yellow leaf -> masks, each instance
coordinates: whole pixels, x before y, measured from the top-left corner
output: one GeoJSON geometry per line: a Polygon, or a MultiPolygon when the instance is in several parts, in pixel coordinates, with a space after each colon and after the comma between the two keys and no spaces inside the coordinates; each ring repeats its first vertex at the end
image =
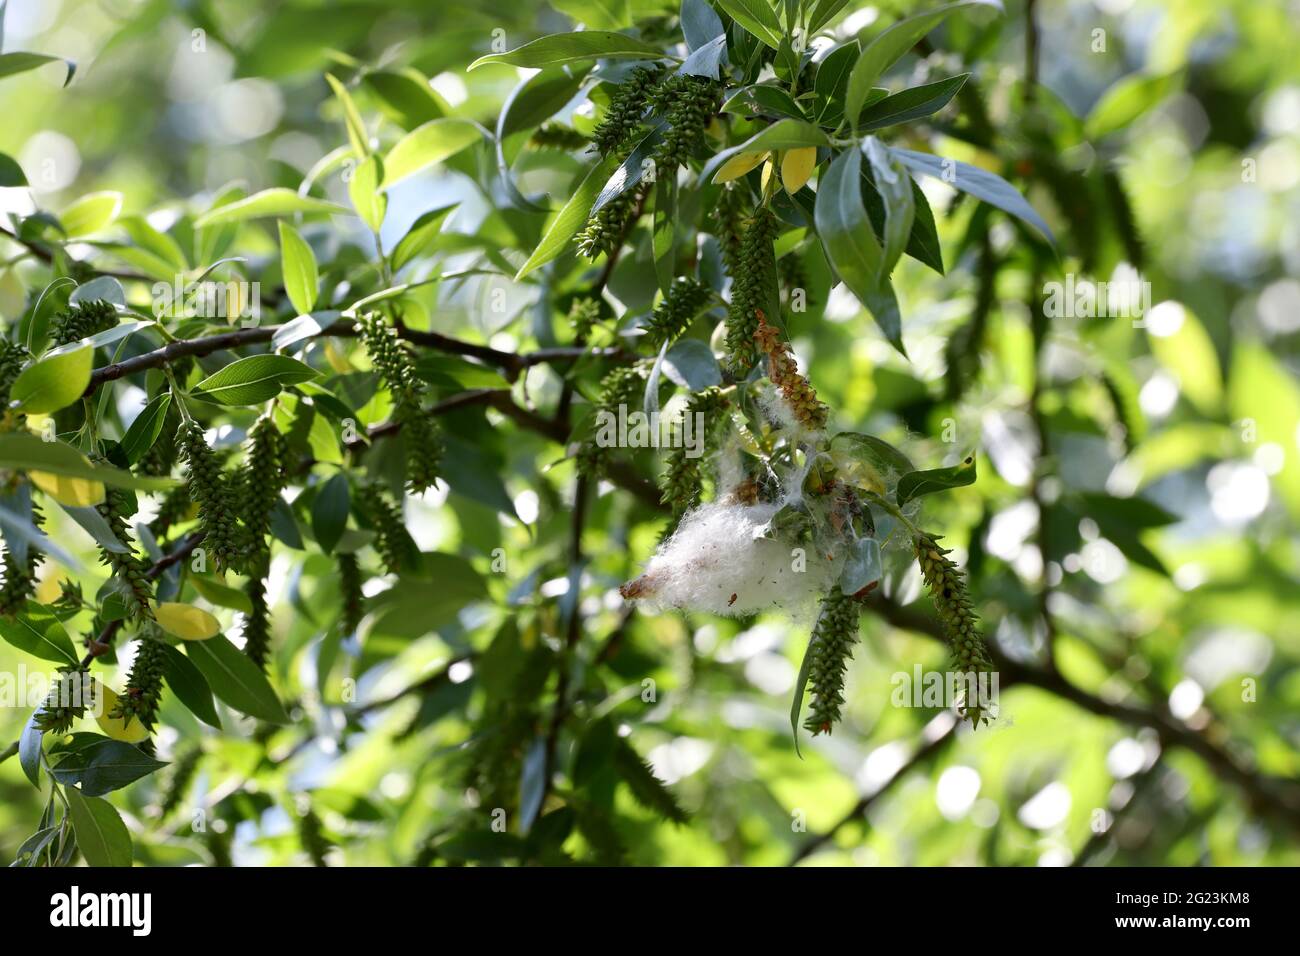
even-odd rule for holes
{"type": "Polygon", "coordinates": [[[149,731],[138,718],[133,717],[128,721],[121,717],[108,716],[116,709],[119,697],[114,691],[97,680],[96,685],[98,707],[95,713],[95,719],[102,731],[112,739],[128,743],[140,743],[149,737],[149,731]]]}
{"type": "Polygon", "coordinates": [[[60,597],[62,590],[58,575],[54,573],[46,573],[39,581],[33,598],[39,603],[48,605],[53,603],[60,597]]]}
{"type": "Polygon", "coordinates": [[[723,164],[713,178],[713,183],[724,183],[738,178],[746,174],[759,165],[768,155],[767,151],[756,153],[743,153],[733,157],[723,164]]]}
{"type": "Polygon", "coordinates": [[[767,195],[769,184],[774,172],[775,167],[773,162],[770,160],[764,164],[761,175],[761,188],[764,195],[767,195]]]}
{"type": "Polygon", "coordinates": [[[221,625],[217,618],[208,612],[192,605],[173,602],[163,602],[156,608],[156,622],[167,632],[184,640],[199,641],[208,639],[220,633],[221,625]]]}
{"type": "Polygon", "coordinates": [[[802,147],[789,150],[783,156],[781,168],[781,176],[785,189],[792,195],[807,184],[816,165],[817,152],[815,147],[802,147]]]}
{"type": "Polygon", "coordinates": [[[102,482],[37,471],[29,472],[32,484],[61,504],[70,507],[90,507],[105,501],[105,487],[102,482]]]}
{"type": "Polygon", "coordinates": [[[332,341],[327,340],[325,346],[325,356],[332,369],[339,374],[346,374],[355,370],[350,362],[337,348],[332,341]]]}

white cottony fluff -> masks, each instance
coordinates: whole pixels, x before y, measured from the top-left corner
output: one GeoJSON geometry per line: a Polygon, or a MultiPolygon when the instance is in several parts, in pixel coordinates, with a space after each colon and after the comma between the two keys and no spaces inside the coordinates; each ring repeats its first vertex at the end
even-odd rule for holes
{"type": "Polygon", "coordinates": [[[702,505],[684,516],[674,534],[661,544],[642,576],[624,587],[624,596],[652,610],[674,608],[739,617],[776,608],[800,617],[830,585],[831,566],[812,551],[793,550],[787,543],[763,537],[767,524],[779,508],[780,504],[743,504],[732,502],[713,502],[702,505]]]}

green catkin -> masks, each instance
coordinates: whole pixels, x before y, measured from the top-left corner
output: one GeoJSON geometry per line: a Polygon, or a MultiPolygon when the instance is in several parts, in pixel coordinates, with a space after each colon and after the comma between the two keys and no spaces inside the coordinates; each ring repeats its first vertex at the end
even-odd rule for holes
{"type": "Polygon", "coordinates": [[[420,403],[425,387],[416,372],[414,360],[408,347],[400,338],[396,329],[377,313],[369,313],[356,321],[368,355],[390,393],[394,404],[393,419],[402,429],[407,456],[406,475],[408,489],[416,495],[433,486],[440,471],[442,448],[441,432],[437,424],[420,403]]]}
{"type": "Polygon", "coordinates": [[[241,474],[241,489],[240,502],[243,506],[243,521],[255,549],[260,550],[270,529],[270,516],[281,495],[287,479],[286,465],[288,453],[287,442],[272,419],[268,416],[259,419],[249,431],[249,448],[244,468],[241,474]]]}
{"type": "Polygon", "coordinates": [[[572,302],[567,318],[574,335],[576,341],[583,342],[589,338],[595,324],[600,318],[601,311],[599,301],[589,297],[578,297],[572,302]]]}
{"type": "Polygon", "coordinates": [[[730,305],[726,322],[726,349],[731,372],[738,377],[745,376],[758,360],[758,349],[753,336],[759,327],[759,312],[768,308],[777,279],[773,244],[778,228],[776,217],[764,206],[746,223],[734,264],[730,266],[732,281],[730,305]]]}
{"type": "Polygon", "coordinates": [[[187,466],[187,483],[191,499],[198,504],[200,524],[204,535],[202,546],[218,571],[239,567],[244,556],[243,532],[237,520],[240,510],[230,478],[223,471],[215,453],[207,444],[202,427],[192,420],[182,424],[177,436],[177,442],[187,466]]]}
{"type": "Polygon", "coordinates": [[[686,447],[675,447],[669,452],[663,482],[663,503],[671,505],[675,521],[699,503],[702,495],[703,465],[710,453],[716,450],[717,421],[728,404],[719,387],[715,386],[692,395],[687,405],[686,416],[703,415],[703,432],[696,438],[703,444],[695,449],[702,453],[695,457],[688,456],[686,447]]]}
{"type": "MultiPolygon", "coordinates": [[[[947,556],[951,550],[938,547],[937,538],[919,531],[913,538],[913,547],[924,580],[930,591],[951,650],[951,669],[958,675],[976,675],[993,672],[993,668],[961,570],[947,556]]],[[[982,720],[987,721],[982,708],[971,705],[961,711],[975,726],[982,720]]]]}
{"type": "Polygon", "coordinates": [[[337,557],[340,576],[341,604],[340,624],[345,635],[354,634],[362,621],[364,606],[363,582],[358,560],[353,553],[340,553],[337,557]]]}
{"type": "Polygon", "coordinates": [[[643,185],[630,189],[611,199],[590,217],[584,229],[577,237],[577,247],[580,254],[588,258],[595,258],[601,253],[611,254],[621,245],[639,213],[645,193],[643,185]]]}
{"type": "Polygon", "coordinates": [[[529,142],[530,147],[539,150],[552,150],[573,151],[586,148],[591,144],[591,139],[574,129],[557,123],[544,123],[533,134],[529,142]]]}
{"type": "Polygon", "coordinates": [[[64,345],[112,329],[118,325],[119,319],[116,309],[111,303],[103,301],[94,301],[80,304],[56,315],[50,327],[50,340],[55,345],[64,345]]]}
{"type": "Polygon", "coordinates": [[[803,724],[812,734],[831,733],[833,726],[840,720],[847,663],[858,638],[859,612],[857,603],[835,586],[822,601],[810,648],[809,686],[811,694],[809,714],[803,724]]]}
{"type": "Polygon", "coordinates": [[[665,343],[671,344],[682,335],[709,301],[712,293],[708,287],[691,277],[679,277],[673,283],[664,297],[655,308],[645,324],[646,335],[643,340],[651,351],[658,352],[665,343]]]}
{"type": "MultiPolygon", "coordinates": [[[[41,552],[29,543],[25,562],[19,562],[11,548],[6,548],[2,566],[3,579],[0,583],[0,617],[13,617],[23,608],[28,598],[34,593],[36,586],[36,570],[43,556],[41,552]]],[[[42,527],[44,522],[43,513],[34,501],[31,506],[31,523],[37,528],[42,527]]]]}
{"type": "Polygon", "coordinates": [[[138,719],[151,734],[154,726],[161,697],[166,657],[165,645],[147,632],[140,641],[132,664],[125,691],[119,698],[111,716],[122,718],[128,726],[133,719],[138,719]]]}
{"type": "Polygon", "coordinates": [[[204,752],[200,746],[193,745],[185,748],[173,759],[170,772],[166,778],[159,799],[159,819],[164,819],[180,806],[187,796],[190,786],[204,752]]]}
{"type": "Polygon", "coordinates": [[[592,140],[597,151],[603,156],[620,153],[628,147],[633,136],[642,126],[643,117],[649,104],[650,94],[662,75],[661,68],[657,67],[636,67],[614,92],[604,116],[592,134],[592,140]]]}
{"type": "Polygon", "coordinates": [[[155,517],[149,524],[150,531],[159,542],[164,542],[173,526],[186,520],[189,516],[194,504],[187,485],[181,484],[167,491],[161,500],[155,517]]]}
{"type": "Polygon", "coordinates": [[[654,88],[650,96],[652,107],[666,122],[662,139],[653,152],[653,159],[661,175],[671,175],[678,167],[686,164],[704,145],[706,131],[718,109],[720,88],[717,82],[704,77],[682,74],[670,77],[654,88]]]}
{"type": "Polygon", "coordinates": [[[600,385],[600,396],[596,411],[593,417],[591,434],[583,444],[578,456],[578,466],[583,474],[596,478],[603,477],[611,448],[601,446],[598,441],[602,420],[611,415],[618,419],[620,405],[633,409],[640,408],[646,381],[644,369],[637,365],[616,367],[606,374],[600,385]]]}
{"type": "Polygon", "coordinates": [[[109,566],[123,586],[122,593],[129,619],[145,618],[152,620],[154,613],[150,602],[154,599],[154,592],[148,577],[146,564],[136,551],[135,544],[128,520],[130,512],[130,497],[124,490],[110,487],[106,489],[105,500],[95,507],[119,542],[127,547],[127,552],[118,552],[100,547],[100,562],[109,566]]]}
{"type": "Polygon", "coordinates": [[[68,733],[75,722],[86,715],[85,692],[90,685],[91,679],[86,671],[79,668],[65,667],[59,669],[51,685],[49,694],[34,719],[34,726],[43,733],[47,732],[59,735],[68,733]]]}
{"type": "Polygon", "coordinates": [[[311,807],[307,805],[299,815],[298,826],[299,837],[302,847],[315,867],[328,867],[327,855],[333,844],[325,837],[321,820],[311,807]]]}
{"type": "Polygon", "coordinates": [[[271,635],[271,625],[265,577],[267,563],[264,555],[259,555],[255,560],[256,564],[254,572],[244,586],[244,591],[249,600],[250,610],[244,617],[242,634],[244,639],[244,653],[261,670],[265,671],[269,655],[271,635]]]}
{"type": "Polygon", "coordinates": [[[401,543],[406,532],[401,507],[395,503],[376,484],[369,484],[362,487],[359,493],[359,502],[362,510],[371,523],[376,535],[374,545],[389,572],[396,573],[402,569],[405,549],[401,543]]]}

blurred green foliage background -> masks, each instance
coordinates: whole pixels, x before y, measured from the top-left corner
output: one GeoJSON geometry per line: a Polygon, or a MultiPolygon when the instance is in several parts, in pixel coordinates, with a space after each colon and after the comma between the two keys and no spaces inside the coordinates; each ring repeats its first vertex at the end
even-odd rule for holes
{"type": "MultiPolygon", "coordinates": [[[[1012,0],[1005,18],[978,27],[958,18],[932,36],[933,55],[905,59],[897,75],[912,83],[970,68],[986,115],[986,148],[936,129],[912,145],[1013,172],[1062,240],[1060,267],[1035,257],[1005,219],[974,242],[977,204],[934,186],[946,278],[905,259],[896,275],[911,363],[892,351],[851,297],[824,290],[790,328],[796,349],[838,426],[897,440],[922,467],[948,464],[978,447],[981,479],[930,504],[927,519],[966,565],[988,631],[1004,654],[1044,679],[1004,670],[1003,716],[991,729],[953,731],[946,713],[890,705],[893,674],[943,666],[944,648],[909,625],[925,621],[916,571],[891,567],[883,611],[867,615],[848,681],[846,721],[832,737],[792,744],[787,711],[807,631],[778,616],[751,621],[627,613],[616,591],[652,553],[662,521],[610,486],[591,502],[581,583],[585,643],[608,650],[601,693],[583,705],[616,721],[692,815],[685,826],[661,821],[620,791],[620,827],[636,864],[755,864],[1299,864],[1300,613],[1300,8],[1282,0],[1047,0],[1037,3],[1039,110],[1018,109],[1026,65],[1024,3],[1012,0]],[[1142,328],[1125,318],[1052,318],[1034,347],[1040,283],[1060,269],[1086,280],[1125,280],[1139,264],[1153,303],[1142,328]],[[1114,170],[1132,205],[1133,223],[1118,218],[1101,171],[1114,170]],[[1125,506],[1133,494],[1161,507],[1169,521],[1125,506]]],[[[358,677],[358,704],[318,677],[313,643],[333,614],[328,560],[280,563],[278,679],[305,719],[264,739],[211,734],[195,800],[224,800],[236,863],[292,864],[304,858],[283,798],[310,790],[333,842],[333,863],[410,864],[475,803],[465,795],[464,740],[483,728],[482,685],[553,633],[556,598],[567,593],[571,466],[546,438],[480,418],[449,426],[473,485],[412,505],[408,521],[420,545],[466,558],[446,577],[383,604],[337,676],[358,677]],[[425,695],[399,694],[465,652],[482,654],[512,618],[517,642],[425,695]]],[[[69,88],[56,65],[0,83],[1,149],[19,160],[41,206],[57,212],[88,191],[120,190],[128,214],[197,208],[228,182],[296,188],[312,165],[346,138],[323,74],[365,64],[419,69],[449,112],[491,127],[520,73],[510,66],[464,71],[502,32],[508,47],[569,27],[593,9],[672,12],[655,0],[559,2],[10,0],[4,47],[67,55],[79,64],[69,88]]],[[[457,201],[442,268],[469,267],[532,248],[543,220],[497,213],[472,158],[417,178],[395,195],[384,235],[398,236],[424,210],[457,201]]],[[[538,315],[536,285],[505,285],[506,317],[482,308],[501,281],[484,278],[428,295],[426,327],[509,350],[563,343],[560,316],[538,315]]],[[[148,783],[116,796],[136,827],[137,859],[158,864],[209,860],[183,815],[161,828],[151,819],[157,791],[148,783]]],[[[0,855],[11,856],[39,813],[39,800],[13,760],[0,765],[0,855]]],[[[521,189],[563,199],[580,164],[572,157],[534,159],[512,142],[521,189]]],[[[610,286],[627,308],[645,310],[655,289],[644,262],[628,256],[610,286]]],[[[0,267],[0,314],[13,321],[27,291],[22,269],[0,267]]],[[[852,30],[886,25],[914,4],[848,7],[852,30]]],[[[274,235],[249,233],[240,252],[274,282],[274,235]]],[[[560,388],[553,372],[538,368],[514,392],[544,405],[560,388]]],[[[29,711],[0,708],[0,743],[16,738],[29,711]]],[[[0,644],[0,668],[39,663],[0,644]]],[[[169,725],[203,733],[189,714],[167,709],[169,725]]],[[[370,117],[382,108],[362,84],[356,95],[370,117]]],[[[324,190],[346,204],[345,186],[334,176],[324,190]]],[[[442,858],[477,858],[463,846],[442,858]]],[[[361,241],[345,231],[325,243],[361,241]]]]}

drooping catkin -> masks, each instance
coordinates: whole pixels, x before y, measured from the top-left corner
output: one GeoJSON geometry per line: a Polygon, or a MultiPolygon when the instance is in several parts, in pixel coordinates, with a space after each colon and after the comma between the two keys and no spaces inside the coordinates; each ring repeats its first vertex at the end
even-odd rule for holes
{"type": "Polygon", "coordinates": [[[404,568],[407,549],[405,543],[407,536],[401,507],[391,501],[387,494],[376,484],[370,483],[362,486],[359,492],[360,509],[369,521],[376,535],[374,545],[389,572],[395,574],[404,568]]]}
{"type": "Polygon", "coordinates": [[[843,594],[837,584],[822,601],[808,652],[810,659],[808,686],[811,694],[809,713],[804,723],[805,728],[814,734],[831,733],[833,727],[840,719],[844,701],[843,692],[848,661],[858,637],[859,625],[859,608],[853,597],[843,594]]]}
{"type": "Polygon", "coordinates": [[[259,419],[249,431],[249,447],[244,467],[240,477],[243,521],[255,549],[260,550],[270,529],[270,516],[279,500],[287,478],[287,466],[288,444],[270,415],[259,419]]]}
{"type": "Polygon", "coordinates": [[[187,796],[191,784],[203,755],[202,745],[192,744],[183,748],[173,759],[170,770],[164,781],[159,798],[159,818],[164,819],[180,806],[187,796]]]}
{"type": "Polygon", "coordinates": [[[243,652],[260,669],[265,670],[269,656],[271,637],[271,624],[265,576],[266,570],[266,560],[263,554],[254,558],[254,572],[244,586],[244,592],[249,600],[250,610],[244,616],[242,633],[244,640],[243,652]]]}
{"type": "Polygon", "coordinates": [[[239,523],[240,508],[230,479],[222,469],[216,455],[207,443],[203,429],[197,422],[190,420],[182,424],[177,436],[177,442],[187,466],[187,484],[191,498],[198,505],[200,523],[204,537],[202,546],[218,571],[239,568],[244,557],[244,533],[239,523]]]}
{"type": "Polygon", "coordinates": [[[124,692],[118,698],[116,706],[110,716],[122,718],[128,727],[132,719],[138,719],[152,734],[162,693],[166,653],[164,645],[147,629],[139,642],[124,692]]]}
{"type": "Polygon", "coordinates": [[[529,146],[534,149],[572,151],[587,148],[591,143],[591,139],[574,129],[561,124],[548,122],[541,125],[532,135],[529,141],[529,146]]]}
{"type": "MultiPolygon", "coordinates": [[[[17,614],[36,589],[36,570],[44,554],[29,543],[25,560],[20,561],[11,547],[6,547],[2,568],[3,579],[0,583],[0,616],[11,617],[17,614]]],[[[38,529],[44,524],[44,518],[39,506],[33,501],[31,507],[31,524],[38,529]]]]}
{"type": "Polygon", "coordinates": [[[582,296],[573,299],[567,318],[576,341],[584,342],[589,338],[595,324],[600,318],[601,313],[600,302],[594,298],[582,296]]]}
{"type": "Polygon", "coordinates": [[[654,309],[645,324],[644,344],[652,351],[657,353],[665,343],[671,344],[684,333],[711,298],[711,290],[692,277],[679,277],[672,283],[664,297],[654,309]]]}
{"type": "Polygon", "coordinates": [[[689,399],[686,411],[696,447],[688,449],[684,441],[668,453],[663,482],[663,503],[671,505],[675,520],[699,503],[702,494],[703,464],[716,448],[717,425],[729,404],[720,388],[715,386],[695,394],[689,399]]]}
{"type": "Polygon", "coordinates": [[[390,393],[394,405],[392,418],[401,427],[406,453],[406,476],[408,489],[416,495],[433,486],[439,474],[443,444],[440,429],[436,422],[422,406],[422,396],[426,388],[416,372],[414,359],[407,344],[401,340],[397,330],[378,313],[370,313],[358,318],[357,325],[368,355],[390,393]]]}
{"type": "Polygon", "coordinates": [[[151,620],[154,616],[151,602],[154,598],[154,591],[148,577],[146,563],[137,552],[128,519],[132,511],[129,494],[122,489],[107,487],[104,501],[95,507],[109,527],[117,541],[128,549],[123,553],[100,546],[100,562],[110,567],[122,586],[121,592],[128,615],[128,621],[143,617],[151,620]]]}
{"type": "Polygon", "coordinates": [[[687,163],[703,147],[706,130],[717,112],[721,87],[715,80],[688,74],[678,74],[665,79],[650,92],[650,99],[653,109],[666,121],[662,139],[653,151],[653,158],[661,175],[672,175],[678,167],[687,163]]]}
{"type": "Polygon", "coordinates": [[[780,332],[765,321],[763,313],[759,310],[755,341],[769,359],[769,379],[778,388],[798,423],[809,431],[821,431],[825,429],[828,416],[828,408],[818,398],[815,390],[807,379],[799,371],[789,344],[780,338],[780,332]]]}
{"type": "MultiPolygon", "coordinates": [[[[950,550],[939,547],[936,537],[919,531],[913,538],[914,551],[925,582],[930,591],[951,651],[951,669],[959,675],[976,675],[992,672],[994,668],[980,630],[962,572],[948,556],[950,550]]],[[[963,714],[974,724],[985,718],[981,707],[971,703],[963,709],[963,714]]]]}
{"type": "Polygon", "coordinates": [[[72,306],[66,311],[57,314],[50,327],[50,340],[55,345],[62,345],[77,341],[116,327],[120,321],[114,304],[104,301],[94,301],[72,306]]]}
{"type": "Polygon", "coordinates": [[[78,667],[61,667],[57,672],[45,701],[34,717],[34,726],[43,733],[48,732],[58,735],[68,733],[75,722],[86,715],[86,693],[91,681],[88,672],[78,667]]]}
{"type": "Polygon", "coordinates": [[[662,69],[657,66],[634,68],[628,76],[614,91],[604,116],[592,134],[592,140],[598,152],[603,156],[622,153],[629,145],[634,134],[641,128],[643,117],[649,104],[650,93],[662,75],[662,69]]]}
{"type": "Polygon", "coordinates": [[[728,365],[735,376],[743,378],[758,361],[758,349],[754,337],[759,325],[759,313],[775,300],[777,277],[773,242],[778,230],[777,219],[767,207],[761,207],[745,224],[734,264],[729,266],[732,278],[731,299],[726,322],[726,348],[728,365]]]}
{"type": "Polygon", "coordinates": [[[612,444],[605,439],[611,417],[615,422],[619,416],[619,406],[625,406],[629,409],[639,408],[644,394],[646,379],[645,369],[638,365],[616,367],[606,374],[600,384],[600,395],[592,422],[591,433],[580,449],[577,460],[579,469],[591,478],[604,476],[612,444]]]}
{"type": "Polygon", "coordinates": [[[339,553],[337,559],[340,576],[340,588],[341,602],[340,625],[345,635],[354,634],[360,625],[364,610],[363,582],[358,559],[354,553],[339,553]]]}
{"type": "Polygon", "coordinates": [[[587,224],[577,237],[577,247],[580,254],[588,258],[594,258],[602,253],[611,254],[623,244],[641,210],[646,193],[643,185],[629,189],[608,201],[589,217],[587,224]]]}

